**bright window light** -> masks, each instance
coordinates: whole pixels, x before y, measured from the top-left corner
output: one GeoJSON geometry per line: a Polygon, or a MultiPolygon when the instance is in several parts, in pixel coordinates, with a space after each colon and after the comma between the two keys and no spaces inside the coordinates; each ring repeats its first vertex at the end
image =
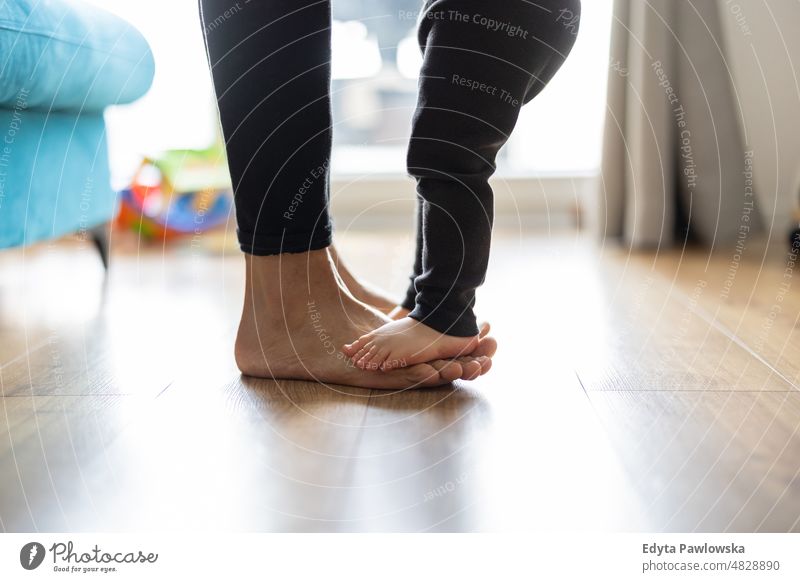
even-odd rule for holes
{"type": "MultiPolygon", "coordinates": [[[[416,97],[417,79],[421,58],[414,31],[416,19],[406,16],[422,5],[416,0],[339,0],[334,2],[332,83],[334,119],[334,151],[332,166],[334,174],[405,174],[405,154],[416,97]]],[[[152,45],[156,61],[156,77],[151,93],[134,105],[114,108],[107,114],[114,176],[117,183],[124,183],[136,168],[138,156],[170,148],[205,147],[217,136],[217,125],[196,0],[87,0],[130,20],[143,32],[152,45]]],[[[598,171],[604,110],[609,35],[612,0],[584,1],[581,31],[570,58],[554,80],[534,102],[523,108],[517,129],[498,159],[499,175],[586,174],[598,171]]],[[[235,17],[246,17],[246,4],[235,17]]]]}

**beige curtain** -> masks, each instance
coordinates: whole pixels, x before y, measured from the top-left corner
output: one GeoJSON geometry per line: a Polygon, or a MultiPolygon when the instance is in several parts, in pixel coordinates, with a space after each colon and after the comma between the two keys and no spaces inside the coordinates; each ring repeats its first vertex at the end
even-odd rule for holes
{"type": "Polygon", "coordinates": [[[723,36],[722,10],[727,10],[725,0],[616,0],[614,9],[609,69],[608,102],[600,187],[598,228],[604,237],[619,238],[634,247],[657,247],[682,241],[688,229],[692,236],[709,245],[727,245],[736,241],[745,222],[751,231],[758,223],[753,193],[748,180],[751,161],[742,136],[742,114],[723,36]]]}

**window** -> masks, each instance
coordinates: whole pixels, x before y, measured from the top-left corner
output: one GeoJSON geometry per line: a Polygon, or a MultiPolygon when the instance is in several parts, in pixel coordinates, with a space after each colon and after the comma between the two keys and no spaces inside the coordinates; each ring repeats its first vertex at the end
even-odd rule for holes
{"type": "MultiPolygon", "coordinates": [[[[367,172],[391,174],[404,172],[405,151],[416,97],[417,75],[421,59],[415,34],[416,20],[421,2],[417,0],[341,0],[332,4],[336,21],[333,30],[334,65],[333,72],[335,147],[332,165],[334,172],[359,175],[367,172]]],[[[583,19],[578,41],[568,61],[547,89],[533,102],[522,109],[518,127],[501,153],[497,171],[502,175],[568,174],[596,172],[598,168],[604,109],[611,8],[611,0],[593,0],[583,3],[583,19]]]]}
{"type": "MultiPolygon", "coordinates": [[[[333,53],[334,154],[332,164],[334,175],[403,174],[406,147],[416,94],[419,53],[413,31],[422,0],[334,0],[333,53]]],[[[139,154],[180,147],[205,147],[215,137],[216,122],[198,15],[197,0],[90,0],[96,4],[124,16],[143,31],[153,48],[158,66],[152,92],[135,105],[108,113],[114,175],[123,183],[132,172],[139,154]]],[[[584,1],[581,32],[571,57],[548,88],[532,103],[523,108],[517,129],[502,153],[498,170],[500,175],[584,174],[598,171],[605,93],[611,0],[584,1]]]]}

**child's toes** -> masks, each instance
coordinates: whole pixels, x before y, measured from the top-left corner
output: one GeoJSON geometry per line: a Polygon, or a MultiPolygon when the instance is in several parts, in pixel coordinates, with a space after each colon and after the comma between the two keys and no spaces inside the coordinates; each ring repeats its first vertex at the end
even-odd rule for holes
{"type": "Polygon", "coordinates": [[[352,362],[357,363],[365,356],[366,356],[373,344],[369,343],[358,350],[351,358],[352,362]]]}
{"type": "Polygon", "coordinates": [[[371,338],[372,337],[368,334],[360,337],[351,344],[345,344],[343,347],[343,351],[347,356],[354,357],[367,345],[371,338]]]}
{"type": "Polygon", "coordinates": [[[371,357],[374,352],[378,350],[378,345],[371,344],[363,349],[364,353],[356,362],[357,367],[361,369],[366,369],[371,357]]]}
{"type": "Polygon", "coordinates": [[[390,352],[389,348],[379,348],[377,351],[370,355],[369,368],[371,370],[384,370],[383,366],[386,359],[390,352]]]}
{"type": "Polygon", "coordinates": [[[365,359],[365,363],[366,369],[376,371],[374,370],[378,370],[384,361],[389,350],[386,348],[381,348],[376,346],[376,349],[369,352],[365,359]]]}

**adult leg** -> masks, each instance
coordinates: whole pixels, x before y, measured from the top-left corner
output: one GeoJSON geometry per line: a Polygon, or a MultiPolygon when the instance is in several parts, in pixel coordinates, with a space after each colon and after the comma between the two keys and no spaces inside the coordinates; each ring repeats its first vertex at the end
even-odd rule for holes
{"type": "Polygon", "coordinates": [[[264,256],[287,252],[303,252],[325,248],[331,244],[331,227],[328,215],[328,170],[331,147],[330,68],[330,4],[324,0],[270,0],[248,3],[225,20],[223,15],[231,13],[228,0],[201,0],[201,15],[234,189],[239,242],[244,253],[264,256]]]}
{"type": "Polygon", "coordinates": [[[327,207],[327,169],[330,150],[330,110],[328,92],[330,69],[330,7],[326,0],[273,0],[249,3],[232,15],[226,0],[201,0],[201,15],[234,187],[239,239],[246,258],[246,297],[235,350],[238,365],[245,374],[282,378],[294,378],[375,387],[393,388],[439,384],[461,377],[473,377],[487,368],[485,357],[466,362],[433,362],[396,375],[369,374],[350,366],[335,347],[344,341],[338,335],[358,333],[385,322],[386,318],[354,299],[342,286],[326,247],[331,243],[327,207]]]}
{"type": "Polygon", "coordinates": [[[518,119],[520,108],[543,88],[564,61],[575,40],[580,12],[579,0],[511,0],[489,3],[482,0],[427,0],[420,23],[419,40],[424,55],[418,103],[408,155],[408,172],[415,177],[422,204],[420,216],[422,236],[421,272],[414,280],[414,308],[409,317],[415,321],[401,320],[365,336],[345,349],[359,364],[370,367],[380,360],[410,363],[455,349],[466,349],[478,333],[473,309],[476,288],[483,282],[488,263],[493,215],[493,195],[487,179],[494,173],[497,152],[505,144],[518,119]],[[421,348],[411,353],[407,346],[416,344],[421,348]]]}

